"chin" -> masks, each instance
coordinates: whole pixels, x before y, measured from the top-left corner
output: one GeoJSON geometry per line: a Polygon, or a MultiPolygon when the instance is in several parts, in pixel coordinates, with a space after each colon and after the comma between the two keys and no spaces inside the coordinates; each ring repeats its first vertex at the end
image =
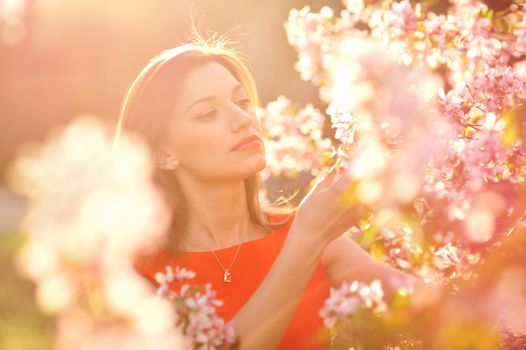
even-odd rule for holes
{"type": "Polygon", "coordinates": [[[261,167],[258,168],[256,172],[255,170],[255,174],[257,174],[264,170],[266,167],[266,162],[264,162],[261,167]]]}
{"type": "Polygon", "coordinates": [[[244,178],[247,178],[251,176],[255,175],[259,173],[266,168],[266,160],[263,159],[262,161],[255,164],[248,169],[247,173],[245,173],[244,178]]]}

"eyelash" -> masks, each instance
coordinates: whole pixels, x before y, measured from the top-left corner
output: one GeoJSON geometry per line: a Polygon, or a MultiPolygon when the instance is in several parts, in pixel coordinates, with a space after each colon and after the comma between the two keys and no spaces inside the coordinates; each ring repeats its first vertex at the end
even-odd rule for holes
{"type": "MultiPolygon", "coordinates": [[[[250,100],[248,99],[243,99],[241,100],[237,103],[238,105],[242,103],[246,103],[247,104],[246,109],[250,108],[251,107],[250,104],[250,100]]],[[[245,109],[244,107],[243,109],[245,109]]]]}
{"type": "Polygon", "coordinates": [[[204,114],[199,116],[198,119],[208,119],[213,116],[215,116],[216,112],[216,110],[212,110],[204,114]]]}
{"type": "MultiPolygon", "coordinates": [[[[212,110],[208,112],[199,116],[198,119],[209,119],[215,115],[217,111],[216,110],[212,110]]],[[[243,109],[249,109],[250,107],[250,100],[248,99],[244,99],[239,101],[235,104],[239,105],[243,103],[247,103],[247,106],[245,107],[240,107],[243,109]]]]}

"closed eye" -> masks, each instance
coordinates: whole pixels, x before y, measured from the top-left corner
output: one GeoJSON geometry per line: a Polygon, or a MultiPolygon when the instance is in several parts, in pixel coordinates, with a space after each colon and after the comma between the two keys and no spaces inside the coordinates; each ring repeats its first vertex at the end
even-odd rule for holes
{"type": "Polygon", "coordinates": [[[235,103],[243,109],[249,109],[251,106],[251,101],[247,98],[248,99],[243,99],[235,103]]]}
{"type": "Polygon", "coordinates": [[[198,115],[198,119],[210,120],[211,119],[217,114],[217,111],[215,109],[199,116],[198,115]]]}

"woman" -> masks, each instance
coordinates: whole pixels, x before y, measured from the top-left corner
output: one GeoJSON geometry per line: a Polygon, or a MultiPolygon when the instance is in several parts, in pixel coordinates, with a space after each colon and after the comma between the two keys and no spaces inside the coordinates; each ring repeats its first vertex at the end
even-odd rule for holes
{"type": "Polygon", "coordinates": [[[357,208],[338,208],[336,200],[350,182],[346,174],[330,171],[305,197],[297,210],[288,214],[263,212],[258,203],[259,173],[266,165],[262,131],[255,114],[258,98],[251,74],[235,52],[224,47],[219,40],[212,42],[198,41],[163,52],[151,60],[128,89],[119,120],[117,135],[123,130],[137,132],[146,139],[158,160],[155,178],[172,210],[173,220],[165,246],[156,254],[136,260],[137,270],[156,284],[153,276],[168,264],[184,266],[196,272],[196,283],[211,282],[224,302],[218,313],[227,320],[232,320],[243,349],[314,349],[327,348],[327,339],[323,337],[323,325],[318,313],[328,295],[329,286],[338,286],[344,281],[381,279],[385,286],[392,277],[409,277],[403,273],[376,262],[342,233],[355,224],[359,215],[357,208]]]}

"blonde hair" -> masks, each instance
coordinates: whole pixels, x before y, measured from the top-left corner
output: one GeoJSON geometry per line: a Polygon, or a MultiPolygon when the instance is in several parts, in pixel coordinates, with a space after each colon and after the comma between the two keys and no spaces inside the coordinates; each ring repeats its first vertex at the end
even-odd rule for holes
{"type": "MultiPolygon", "coordinates": [[[[172,108],[172,96],[176,96],[181,78],[190,68],[203,63],[213,61],[222,64],[243,85],[255,111],[259,103],[256,86],[252,75],[239,52],[226,46],[227,39],[214,36],[207,40],[196,34],[192,42],[162,52],[151,59],[128,88],[121,109],[115,133],[116,142],[123,130],[138,134],[145,140],[154,155],[167,137],[167,125],[169,121],[172,108]]],[[[177,239],[180,233],[185,231],[187,214],[187,208],[180,188],[172,171],[156,168],[154,172],[154,181],[162,191],[172,212],[172,221],[169,234],[167,238],[167,247],[174,252],[179,252],[182,247],[177,239]]],[[[255,174],[245,180],[246,197],[250,218],[254,223],[268,231],[287,222],[293,215],[289,215],[283,222],[273,223],[264,215],[259,202],[259,194],[260,174],[255,174]]],[[[292,214],[293,208],[268,206],[264,210],[270,214],[292,214]]]]}

